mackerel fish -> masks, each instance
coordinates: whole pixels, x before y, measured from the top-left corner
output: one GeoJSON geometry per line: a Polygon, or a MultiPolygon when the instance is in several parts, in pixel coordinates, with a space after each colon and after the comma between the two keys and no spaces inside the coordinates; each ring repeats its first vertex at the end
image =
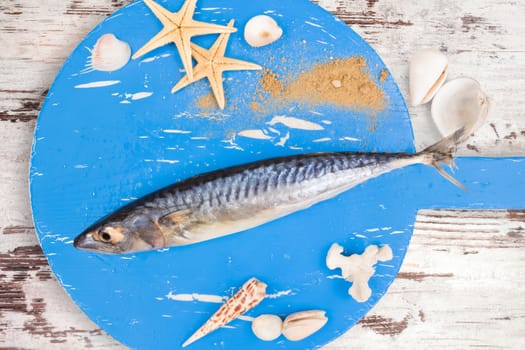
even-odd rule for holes
{"type": "Polygon", "coordinates": [[[97,222],[75,238],[74,245],[78,249],[113,254],[122,254],[191,244],[247,230],[296,212],[333,197],[371,179],[394,170],[417,164],[433,166],[443,176],[458,187],[465,188],[439,165],[454,166],[454,154],[458,140],[463,136],[463,128],[419,153],[380,153],[346,152],[306,154],[269,159],[223,169],[195,176],[166,187],[129,204],[97,222]]]}

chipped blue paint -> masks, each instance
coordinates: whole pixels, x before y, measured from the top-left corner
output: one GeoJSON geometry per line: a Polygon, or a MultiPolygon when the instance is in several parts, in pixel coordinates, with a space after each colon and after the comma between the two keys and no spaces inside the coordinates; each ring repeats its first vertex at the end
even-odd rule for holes
{"type": "MultiPolygon", "coordinates": [[[[78,251],[72,247],[72,239],[88,225],[127,202],[174,182],[199,173],[264,158],[306,152],[351,150],[374,151],[414,151],[412,131],[405,103],[391,76],[382,84],[389,102],[388,109],[372,117],[365,113],[324,106],[286,105],[265,115],[255,115],[247,105],[255,93],[260,72],[234,72],[226,74],[226,97],[230,108],[222,112],[202,111],[194,101],[208,92],[208,85],[202,81],[174,95],[170,94],[171,87],[184,75],[174,47],[162,47],[113,73],[95,72],[79,74],[85,67],[91,47],[102,34],[113,33],[136,50],[160,29],[160,25],[140,1],[122,9],[95,28],[66,61],[49,93],[37,123],[31,167],[31,196],[35,224],[42,247],[59,281],[84,312],[116,339],[135,349],[155,349],[176,348],[216,310],[217,304],[173,301],[166,297],[170,292],[228,295],[250,277],[255,276],[269,284],[269,294],[291,289],[291,294],[266,300],[247,314],[274,313],[282,315],[308,308],[326,309],[330,321],[321,331],[304,341],[292,343],[282,339],[267,343],[259,341],[251,334],[249,322],[232,321],[233,329],[222,329],[193,344],[187,349],[313,349],[333,340],[355,324],[384,294],[398,272],[409,243],[417,210],[421,208],[523,208],[523,181],[525,165],[520,159],[459,158],[456,177],[470,188],[469,193],[458,190],[426,166],[413,166],[370,181],[336,198],[307,210],[243,233],[191,246],[123,256],[110,256],[78,251]],[[378,264],[377,273],[370,282],[374,294],[367,303],[357,303],[347,295],[348,283],[338,278],[323,265],[326,252],[333,241],[342,244],[348,253],[361,253],[368,244],[390,245],[395,253],[393,261],[378,264]],[[301,118],[322,125],[322,130],[300,130],[268,123],[277,115],[301,118]],[[231,135],[246,128],[264,130],[273,140],[257,140],[231,135]],[[97,81],[120,82],[96,88],[77,88],[97,81]],[[136,93],[145,98],[133,100],[136,93]]],[[[379,84],[379,73],[385,65],[371,48],[352,30],[323,10],[307,1],[223,1],[201,0],[198,4],[197,19],[225,24],[233,18],[239,31],[232,36],[227,55],[258,63],[283,75],[295,74],[317,62],[360,55],[366,58],[371,75],[379,84]],[[276,18],[284,30],[283,39],[267,47],[253,50],[242,41],[242,30],[249,17],[265,12],[276,18]]],[[[182,0],[162,1],[168,9],[177,10],[182,0]]],[[[196,39],[200,45],[209,46],[215,35],[196,39]]]]}

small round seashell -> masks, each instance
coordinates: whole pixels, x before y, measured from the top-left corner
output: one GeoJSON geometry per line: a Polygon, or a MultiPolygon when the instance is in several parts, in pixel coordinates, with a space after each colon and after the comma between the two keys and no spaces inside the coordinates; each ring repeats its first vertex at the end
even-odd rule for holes
{"type": "Polygon", "coordinates": [[[444,82],[447,76],[448,70],[448,61],[446,56],[438,50],[426,48],[416,51],[411,58],[409,69],[409,79],[410,101],[412,106],[424,104],[430,101],[444,82]]]}
{"type": "Polygon", "coordinates": [[[459,129],[465,127],[464,139],[458,141],[461,142],[478,129],[485,122],[490,110],[490,101],[488,97],[482,90],[478,82],[471,78],[464,77],[451,80],[444,85],[436,95],[433,100],[431,110],[432,118],[439,131],[443,136],[447,136],[459,129]]]}
{"type": "Polygon", "coordinates": [[[245,39],[250,46],[255,47],[260,47],[268,45],[274,42],[279,39],[282,35],[283,31],[282,30],[274,19],[266,15],[257,15],[259,16],[252,17],[247,23],[244,30],[244,35],[245,39]]]}
{"type": "Polygon", "coordinates": [[[281,335],[282,329],[282,319],[278,316],[270,314],[264,314],[255,318],[252,322],[252,330],[255,336],[260,339],[266,341],[271,341],[277,339],[281,335]]]}
{"type": "Polygon", "coordinates": [[[129,44],[116,38],[113,34],[109,33],[101,36],[97,41],[91,53],[91,68],[95,70],[108,72],[115,71],[125,66],[128,62],[131,55],[131,50],[129,44]]]}

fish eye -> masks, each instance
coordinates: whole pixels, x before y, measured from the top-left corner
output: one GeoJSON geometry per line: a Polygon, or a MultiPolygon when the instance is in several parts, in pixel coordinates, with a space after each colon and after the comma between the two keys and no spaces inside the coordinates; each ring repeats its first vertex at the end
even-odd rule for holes
{"type": "Polygon", "coordinates": [[[125,228],[121,226],[105,226],[96,231],[93,235],[93,239],[104,243],[117,244],[124,240],[125,236],[124,231],[125,233],[125,228]]]}
{"type": "Polygon", "coordinates": [[[110,242],[111,240],[111,236],[108,232],[104,231],[102,231],[100,232],[100,236],[102,240],[102,241],[106,242],[110,242]]]}

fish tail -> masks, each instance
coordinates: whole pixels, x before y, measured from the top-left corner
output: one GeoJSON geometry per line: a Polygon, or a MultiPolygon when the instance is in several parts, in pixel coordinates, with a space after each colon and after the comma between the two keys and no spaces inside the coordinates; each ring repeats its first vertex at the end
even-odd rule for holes
{"type": "Polygon", "coordinates": [[[454,161],[457,145],[461,140],[467,130],[463,127],[436,143],[423,150],[421,154],[423,157],[423,163],[434,167],[438,172],[441,175],[456,186],[466,191],[468,189],[440,166],[444,164],[452,169],[457,168],[454,161]]]}

